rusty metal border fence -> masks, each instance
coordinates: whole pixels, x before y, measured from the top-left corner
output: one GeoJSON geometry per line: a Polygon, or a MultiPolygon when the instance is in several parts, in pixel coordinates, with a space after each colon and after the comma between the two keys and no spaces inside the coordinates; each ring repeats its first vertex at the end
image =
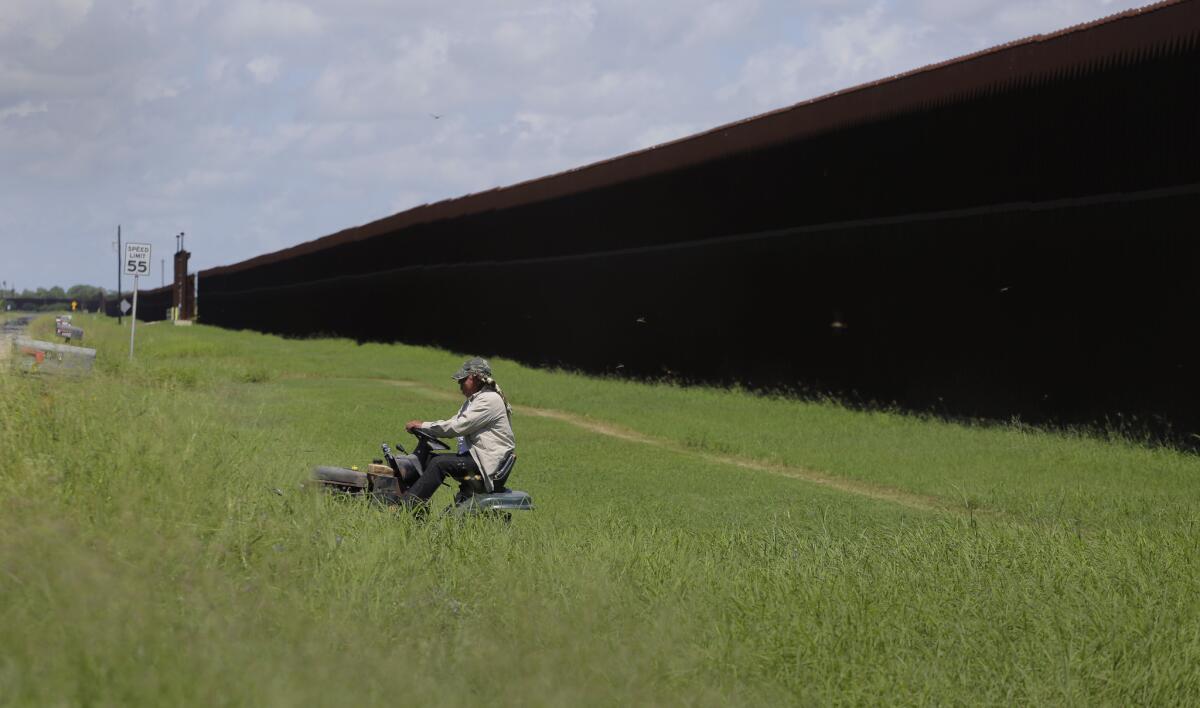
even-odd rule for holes
{"type": "Polygon", "coordinates": [[[407,341],[595,371],[785,389],[966,416],[1126,425],[1135,415],[1158,435],[1185,441],[1200,425],[1191,405],[1199,381],[1189,322],[1200,301],[1193,276],[1200,183],[1200,1],[1164,3],[860,86],[678,141],[545,178],[419,208],[271,254],[202,272],[204,322],[301,336],[333,334],[364,340],[407,341]],[[508,294],[494,308],[454,294],[476,284],[508,294]],[[411,303],[427,306],[428,320],[411,303]]]}

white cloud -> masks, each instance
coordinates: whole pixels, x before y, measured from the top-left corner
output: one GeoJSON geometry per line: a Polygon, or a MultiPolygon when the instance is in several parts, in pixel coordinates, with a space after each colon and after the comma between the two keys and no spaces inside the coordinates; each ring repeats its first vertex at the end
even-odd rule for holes
{"type": "Polygon", "coordinates": [[[187,82],[180,78],[166,78],[150,75],[145,75],[136,80],[133,90],[133,98],[136,103],[146,103],[166,99],[177,98],[186,87],[187,82]]]}
{"type": "Polygon", "coordinates": [[[923,40],[933,29],[926,24],[888,16],[884,3],[876,2],[857,14],[842,16],[820,28],[811,41],[802,46],[782,43],[751,55],[745,62],[736,81],[720,88],[715,94],[723,101],[748,98],[760,109],[787,105],[921,66],[939,58],[923,40]]]}
{"type": "Polygon", "coordinates": [[[1006,2],[991,0],[918,0],[915,9],[918,16],[943,28],[942,32],[967,38],[971,46],[956,50],[954,54],[983,48],[990,45],[1021,39],[1031,35],[1052,32],[1139,6],[1149,4],[1150,0],[1130,2],[1126,0],[1010,0],[1006,2]]]}
{"type": "Polygon", "coordinates": [[[324,24],[320,16],[307,6],[284,0],[236,0],[221,19],[220,26],[228,39],[243,40],[255,37],[278,38],[304,37],[319,34],[324,24]]]}
{"type": "Polygon", "coordinates": [[[158,190],[161,195],[173,197],[190,194],[199,190],[218,190],[245,184],[250,177],[250,172],[244,169],[229,171],[203,168],[189,170],[181,176],[170,179],[158,190]]]}
{"type": "Polygon", "coordinates": [[[492,32],[492,39],[500,52],[499,59],[525,63],[543,61],[557,54],[577,50],[587,41],[593,30],[597,12],[596,8],[589,2],[547,4],[512,16],[501,21],[492,32]]]}
{"type": "Polygon", "coordinates": [[[24,101],[16,105],[0,108],[0,122],[11,117],[23,118],[34,114],[47,112],[48,108],[46,102],[42,102],[35,104],[30,101],[24,101]]]}
{"type": "Polygon", "coordinates": [[[792,2],[772,2],[768,0],[658,0],[651,2],[640,0],[606,0],[600,22],[617,27],[625,40],[636,46],[647,48],[683,48],[733,34],[765,16],[795,14],[806,10],[792,2]],[[769,6],[763,11],[763,5],[769,6]]]}
{"type": "Polygon", "coordinates": [[[450,41],[449,35],[441,30],[424,29],[418,39],[405,38],[401,40],[398,53],[391,64],[392,76],[398,89],[419,95],[424,95],[430,92],[441,71],[449,65],[450,41]]]}
{"type": "Polygon", "coordinates": [[[814,75],[810,68],[814,62],[812,50],[786,45],[778,45],[767,50],[759,52],[748,58],[742,68],[737,82],[717,90],[717,97],[727,101],[742,97],[748,97],[759,107],[793,103],[814,91],[806,85],[812,83],[809,77],[814,75]]]}
{"type": "Polygon", "coordinates": [[[668,80],[658,73],[642,68],[628,70],[608,70],[582,76],[570,82],[537,85],[527,90],[523,95],[527,102],[538,109],[561,110],[573,112],[610,110],[638,105],[648,108],[656,104],[668,87],[668,80]]]}
{"type": "Polygon", "coordinates": [[[224,80],[227,75],[228,70],[232,63],[229,57],[221,56],[209,60],[204,72],[207,80],[213,83],[219,83],[224,80]]]}
{"type": "Polygon", "coordinates": [[[915,3],[917,12],[922,16],[931,20],[952,21],[956,22],[987,14],[995,11],[997,4],[994,0],[919,0],[915,3]]]}
{"type": "Polygon", "coordinates": [[[885,5],[879,1],[860,15],[843,19],[820,33],[819,45],[824,59],[834,70],[832,81],[839,84],[848,81],[862,81],[898,73],[918,65],[929,57],[922,44],[923,37],[931,31],[929,27],[919,23],[900,21],[885,14],[885,5]]]}
{"type": "Polygon", "coordinates": [[[379,118],[400,115],[425,119],[431,114],[443,112],[446,107],[445,97],[454,95],[463,85],[451,58],[451,39],[447,33],[426,27],[416,36],[407,36],[389,43],[387,52],[372,46],[361,45],[352,49],[349,56],[330,61],[321,72],[312,87],[312,97],[321,113],[328,118],[379,118]]]}
{"type": "Polygon", "coordinates": [[[269,84],[276,80],[279,76],[282,63],[279,57],[271,56],[259,56],[246,63],[246,68],[257,83],[264,84],[269,84]]]}
{"type": "Polygon", "coordinates": [[[694,44],[733,34],[751,22],[759,12],[760,4],[758,0],[721,0],[716,2],[708,2],[694,13],[691,27],[685,32],[683,41],[687,44],[694,44]]]}
{"type": "Polygon", "coordinates": [[[1091,20],[1116,11],[1112,2],[1093,0],[1020,0],[1001,5],[995,10],[993,20],[1000,30],[1016,38],[1061,29],[1067,26],[1091,20]]]}
{"type": "Polygon", "coordinates": [[[5,0],[3,7],[0,11],[0,37],[7,35],[21,35],[31,38],[39,49],[52,50],[58,47],[70,33],[76,30],[85,20],[92,8],[93,0],[5,0]]]}

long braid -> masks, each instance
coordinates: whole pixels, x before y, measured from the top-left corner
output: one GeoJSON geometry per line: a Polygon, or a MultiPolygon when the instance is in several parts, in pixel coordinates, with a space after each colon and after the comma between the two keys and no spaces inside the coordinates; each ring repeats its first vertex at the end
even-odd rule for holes
{"type": "Polygon", "coordinates": [[[506,412],[511,421],[512,409],[506,396],[499,385],[494,378],[488,375],[480,375],[481,382],[486,389],[494,390],[501,398],[505,406],[506,412]]]}

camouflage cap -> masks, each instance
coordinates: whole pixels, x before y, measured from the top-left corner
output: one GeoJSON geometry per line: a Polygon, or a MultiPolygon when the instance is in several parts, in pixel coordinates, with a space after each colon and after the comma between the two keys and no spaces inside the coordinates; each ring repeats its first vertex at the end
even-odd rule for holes
{"type": "Polygon", "coordinates": [[[474,357],[465,361],[460,368],[452,377],[455,381],[460,381],[472,374],[478,374],[490,377],[492,373],[490,365],[487,360],[479,357],[474,357]]]}

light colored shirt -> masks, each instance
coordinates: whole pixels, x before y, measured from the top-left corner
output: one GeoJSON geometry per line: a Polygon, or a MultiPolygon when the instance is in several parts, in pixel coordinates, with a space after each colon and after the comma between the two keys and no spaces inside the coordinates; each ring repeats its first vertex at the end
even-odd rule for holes
{"type": "Polygon", "coordinates": [[[503,459],[515,449],[515,439],[503,399],[496,391],[484,390],[474,394],[465,401],[456,415],[451,419],[421,423],[421,428],[438,437],[460,437],[459,450],[461,455],[464,445],[482,473],[493,479],[503,459]]]}

